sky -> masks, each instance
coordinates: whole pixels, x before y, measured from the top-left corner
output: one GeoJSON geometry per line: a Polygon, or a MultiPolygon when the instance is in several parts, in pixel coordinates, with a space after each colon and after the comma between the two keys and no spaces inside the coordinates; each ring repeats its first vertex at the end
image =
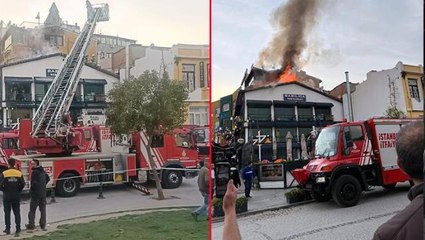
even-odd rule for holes
{"type": "MultiPolygon", "coordinates": [[[[96,27],[95,33],[99,33],[133,39],[138,43],[144,45],[149,45],[153,43],[157,46],[171,47],[174,44],[180,43],[191,44],[209,44],[209,0],[181,0],[177,1],[169,0],[157,0],[153,1],[143,0],[91,0],[91,4],[102,3],[109,3],[110,20],[107,22],[100,22],[96,27]]],[[[37,22],[36,16],[40,11],[40,22],[44,22],[49,12],[50,7],[54,1],[63,21],[68,21],[68,25],[77,23],[81,28],[86,20],[86,0],[57,0],[53,1],[49,0],[0,0],[0,19],[7,23],[9,20],[18,25],[24,22],[37,22]]],[[[24,23],[29,27],[30,23],[24,23]]]]}
{"type": "MultiPolygon", "coordinates": [[[[374,70],[381,70],[394,68],[398,61],[408,64],[417,65],[423,64],[423,2],[419,0],[388,0],[384,1],[362,0],[327,0],[325,5],[318,12],[315,24],[308,35],[308,46],[303,56],[312,56],[309,61],[300,69],[310,75],[321,79],[324,89],[330,90],[345,80],[345,71],[349,71],[349,77],[351,82],[361,82],[365,80],[367,72],[374,70]]],[[[267,46],[272,37],[274,30],[270,22],[270,15],[274,9],[287,1],[265,0],[260,1],[254,0],[213,0],[212,15],[212,97],[213,101],[232,93],[240,86],[245,70],[250,69],[251,65],[256,63],[260,51],[267,46]]]]}

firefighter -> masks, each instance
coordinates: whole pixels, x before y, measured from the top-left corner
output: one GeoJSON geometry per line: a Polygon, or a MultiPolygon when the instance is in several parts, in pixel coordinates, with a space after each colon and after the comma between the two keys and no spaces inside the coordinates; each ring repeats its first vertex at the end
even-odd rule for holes
{"type": "Polygon", "coordinates": [[[15,219],[16,229],[15,236],[18,236],[21,231],[20,203],[21,193],[25,185],[23,174],[19,170],[15,169],[15,159],[8,159],[9,169],[5,170],[0,176],[0,190],[3,191],[3,202],[5,217],[5,229],[3,232],[10,235],[11,223],[11,210],[13,210],[14,215],[15,219]]]}
{"type": "Polygon", "coordinates": [[[42,230],[46,230],[46,186],[50,179],[48,175],[44,170],[42,166],[39,165],[39,161],[34,158],[31,162],[32,171],[31,174],[31,179],[30,194],[31,198],[30,203],[30,209],[28,215],[29,222],[30,223],[26,224],[26,229],[31,230],[35,229],[35,212],[38,206],[41,214],[39,223],[42,230]]]}

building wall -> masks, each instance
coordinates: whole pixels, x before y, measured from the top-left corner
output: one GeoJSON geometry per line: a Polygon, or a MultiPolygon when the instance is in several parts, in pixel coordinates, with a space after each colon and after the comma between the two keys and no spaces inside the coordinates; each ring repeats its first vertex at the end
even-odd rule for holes
{"type": "Polygon", "coordinates": [[[143,57],[135,60],[134,65],[130,70],[130,75],[137,77],[147,70],[154,70],[158,72],[163,69],[161,68],[162,58],[165,65],[165,70],[169,73],[170,77],[174,76],[175,67],[174,62],[174,54],[171,48],[160,47],[150,46],[145,49],[145,53],[143,57]]]}
{"type": "Polygon", "coordinates": [[[342,103],[338,101],[308,89],[295,84],[291,84],[289,85],[285,85],[281,86],[255,90],[256,91],[249,91],[245,93],[245,100],[267,100],[269,101],[274,100],[278,100],[283,101],[283,94],[302,94],[306,95],[306,102],[315,102],[320,103],[322,102],[327,103],[331,103],[335,106],[332,107],[332,112],[335,121],[342,121],[343,116],[343,112],[342,103]]]}
{"type": "MultiPolygon", "coordinates": [[[[268,135],[272,141],[270,144],[262,144],[261,159],[273,160],[279,158],[287,158],[285,136],[290,131],[293,137],[293,146],[292,150],[293,158],[296,159],[300,157],[301,149],[300,141],[302,134],[307,138],[314,129],[324,127],[337,121],[341,121],[343,117],[342,103],[335,99],[294,83],[272,87],[262,88],[245,91],[243,119],[245,142],[251,142],[251,137],[255,138],[259,129],[262,135],[268,135]],[[305,101],[292,101],[284,100],[283,94],[292,94],[305,95],[305,101]],[[294,113],[277,113],[277,108],[291,109],[294,113]],[[302,109],[306,109],[311,112],[307,116],[303,115],[302,109]],[[329,113],[319,113],[319,109],[325,109],[329,113]],[[254,111],[252,115],[248,115],[250,111],[254,111]],[[259,115],[256,111],[264,112],[259,115]]],[[[258,159],[258,148],[254,147],[254,159],[258,159]]]]}
{"type": "MultiPolygon", "coordinates": [[[[367,79],[359,84],[356,88],[356,91],[351,94],[353,114],[354,121],[359,121],[374,117],[383,117],[390,104],[390,94],[393,90],[390,91],[390,82],[394,82],[395,92],[394,98],[396,103],[397,108],[405,113],[407,117],[417,117],[421,114],[420,112],[423,108],[423,88],[420,77],[420,73],[411,73],[407,72],[404,78],[402,72],[404,68],[402,62],[398,62],[394,68],[380,71],[371,71],[367,73],[367,79]],[[415,99],[411,99],[407,81],[408,78],[413,78],[417,79],[420,97],[421,101],[416,101],[415,99]],[[414,103],[411,106],[410,103],[414,103]]],[[[344,112],[344,113],[348,120],[348,112],[344,112]]],[[[343,105],[347,105],[346,100],[343,105]]]]}
{"type": "Polygon", "coordinates": [[[424,96],[425,98],[424,91],[424,84],[423,79],[424,75],[423,66],[417,66],[402,64],[402,86],[404,98],[406,105],[406,113],[407,117],[413,117],[411,118],[419,117],[423,117],[424,96]],[[419,99],[411,96],[411,90],[409,87],[409,79],[416,80],[417,88],[419,95],[419,99]]]}
{"type": "MultiPolygon", "coordinates": [[[[20,111],[24,111],[32,116],[36,110],[35,105],[39,104],[36,100],[36,92],[35,87],[37,79],[48,81],[52,81],[53,77],[46,76],[46,69],[59,69],[65,57],[58,55],[50,57],[13,65],[1,68],[1,74],[2,114],[3,114],[1,118],[4,125],[6,125],[13,112],[20,111]],[[25,100],[23,103],[15,102],[13,106],[6,100],[6,87],[5,78],[14,78],[18,82],[22,79],[29,82],[31,90],[31,97],[30,101],[25,100]]],[[[83,96],[79,96],[78,105],[71,105],[71,110],[76,109],[82,111],[83,117],[86,121],[93,119],[88,115],[96,115],[95,118],[99,120],[98,124],[104,124],[104,116],[100,116],[99,112],[104,115],[107,101],[104,96],[97,95],[93,100],[86,100],[83,96]]],[[[106,84],[101,83],[100,85],[104,86],[104,92],[106,95],[111,88],[120,80],[116,77],[112,76],[85,65],[82,69],[80,79],[97,81],[98,82],[106,82],[106,84]]],[[[80,80],[81,95],[87,94],[83,80],[80,80]]],[[[12,119],[13,123],[17,119],[12,119]]],[[[77,98],[77,93],[75,97],[77,98]]]]}

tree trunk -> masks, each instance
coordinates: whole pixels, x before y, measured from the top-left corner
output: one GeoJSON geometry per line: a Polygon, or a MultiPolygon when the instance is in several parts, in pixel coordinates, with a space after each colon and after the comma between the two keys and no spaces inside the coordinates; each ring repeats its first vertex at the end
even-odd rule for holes
{"type": "MultiPolygon", "coordinates": [[[[146,146],[147,150],[147,152],[150,164],[152,168],[154,178],[158,194],[158,198],[159,200],[163,200],[165,199],[164,195],[157,171],[153,160],[151,151],[150,147],[152,142],[152,136],[147,136],[148,138],[148,146],[146,146]]],[[[142,134],[141,132],[140,134],[142,134]]]]}

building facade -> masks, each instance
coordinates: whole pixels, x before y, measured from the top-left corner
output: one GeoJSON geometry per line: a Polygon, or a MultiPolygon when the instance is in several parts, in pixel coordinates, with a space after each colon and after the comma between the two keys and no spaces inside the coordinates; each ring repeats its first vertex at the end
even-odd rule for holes
{"type": "MultiPolygon", "coordinates": [[[[373,117],[385,117],[387,109],[393,106],[404,113],[407,118],[423,117],[424,93],[423,66],[419,65],[417,66],[404,64],[399,61],[394,68],[380,71],[371,71],[367,73],[367,79],[359,84],[351,95],[352,108],[353,112],[353,117],[355,121],[361,121],[373,117]]],[[[348,120],[348,104],[344,104],[345,114],[348,120]]],[[[346,103],[347,95],[344,95],[344,103],[346,103]]]]}
{"type": "MultiPolygon", "coordinates": [[[[261,146],[261,159],[273,160],[281,158],[285,159],[287,154],[286,150],[287,136],[289,131],[292,136],[292,152],[295,159],[300,157],[301,144],[300,143],[302,133],[307,139],[312,131],[326,126],[342,120],[343,114],[342,101],[323,92],[297,81],[260,86],[258,84],[254,87],[256,79],[253,74],[247,74],[244,79],[235,104],[234,118],[240,137],[244,138],[245,142],[252,144],[259,134],[269,136],[270,142],[261,146]]],[[[258,159],[259,152],[257,147],[253,147],[254,159],[258,159]]],[[[263,76],[258,77],[256,72],[258,78],[262,80],[263,76]]],[[[266,70],[263,74],[267,75],[266,70]]]]}
{"type": "MultiPolygon", "coordinates": [[[[57,53],[25,60],[0,66],[1,85],[1,110],[2,120],[0,125],[7,127],[17,122],[21,118],[32,118],[53,80],[65,57],[65,55],[57,53]]],[[[117,76],[91,65],[86,64],[82,69],[78,86],[70,110],[73,123],[81,120],[85,124],[89,123],[104,124],[106,119],[105,112],[107,105],[106,93],[113,87],[113,84],[118,83],[119,79],[117,76]]]]}
{"type": "Polygon", "coordinates": [[[209,59],[209,45],[203,45],[175,44],[171,48],[165,47],[160,47],[152,45],[145,49],[145,55],[140,58],[135,60],[134,66],[130,70],[130,76],[138,77],[147,70],[154,70],[161,74],[166,71],[169,74],[170,78],[183,81],[189,91],[188,108],[188,112],[186,124],[197,125],[207,125],[209,120],[209,85],[210,87],[209,70],[210,66],[209,59]]]}
{"type": "MultiPolygon", "coordinates": [[[[69,25],[63,22],[59,15],[59,12],[54,2],[44,23],[44,24],[31,28],[19,27],[14,24],[5,27],[4,32],[0,37],[0,64],[6,64],[22,60],[45,55],[56,53],[68,54],[72,49],[73,45],[77,38],[80,30],[80,27],[76,25],[69,25]]],[[[97,45],[97,40],[92,40],[87,50],[87,60],[91,63],[96,63],[97,45]]]]}

